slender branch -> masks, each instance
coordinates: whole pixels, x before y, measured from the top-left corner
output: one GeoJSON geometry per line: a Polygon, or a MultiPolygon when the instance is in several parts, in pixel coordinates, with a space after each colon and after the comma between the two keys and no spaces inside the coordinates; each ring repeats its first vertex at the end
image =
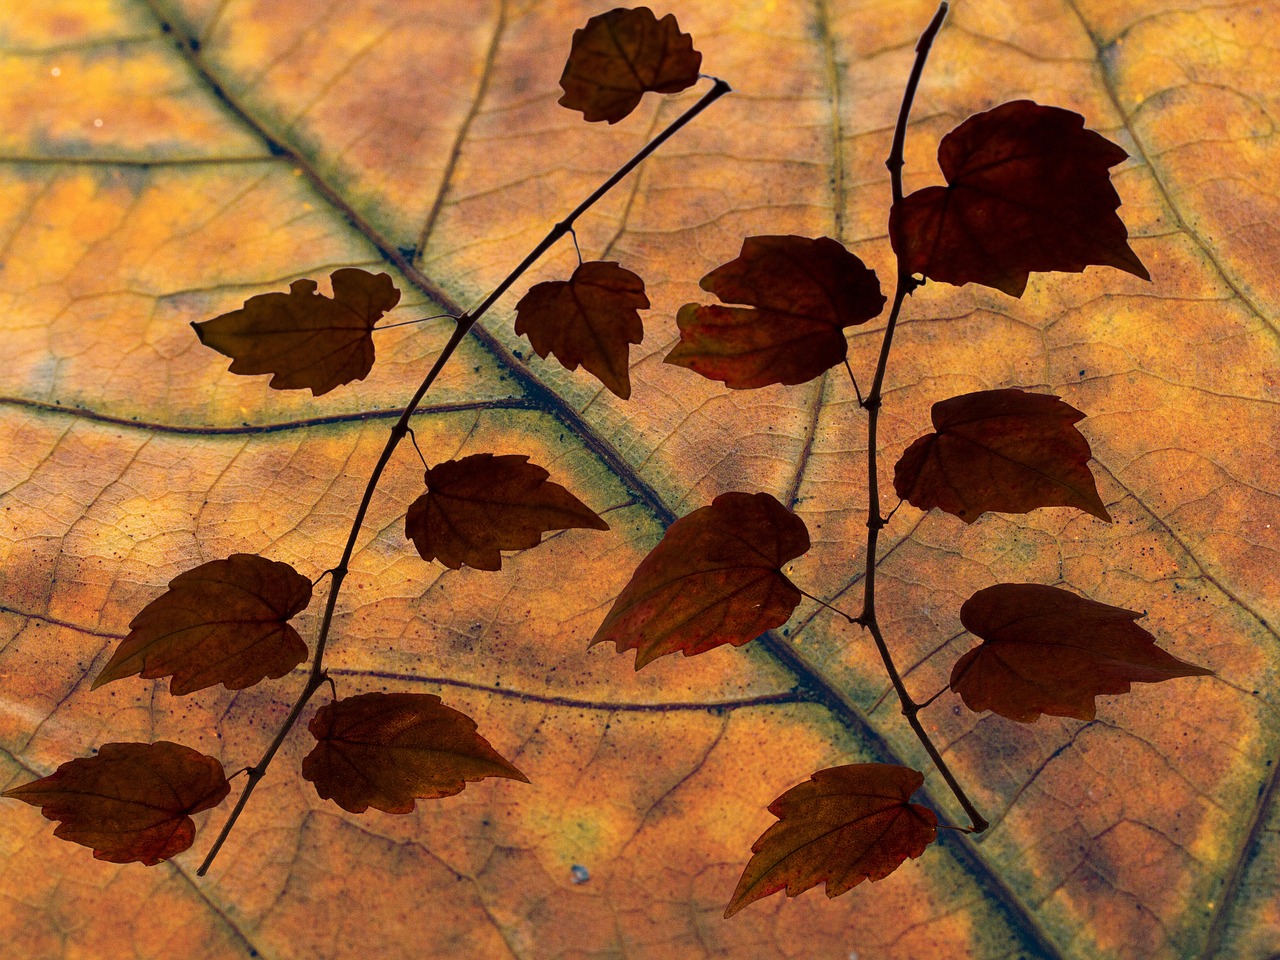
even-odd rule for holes
{"type": "Polygon", "coordinates": [[[807,598],[814,601],[823,607],[830,610],[843,618],[851,624],[859,622],[858,618],[805,591],[788,578],[786,578],[788,583],[802,595],[807,598]]]}
{"type": "Polygon", "coordinates": [[[951,689],[949,684],[944,686],[926,700],[918,704],[919,709],[923,709],[931,704],[951,689]]]}
{"type": "Polygon", "coordinates": [[[331,571],[331,585],[318,632],[308,681],[275,737],[256,766],[248,769],[248,781],[209,852],[196,873],[204,876],[233,828],[253,791],[313,694],[328,679],[323,669],[323,657],[330,632],[337,601],[362,526],[378,484],[392,455],[405,435],[410,432],[409,421],[442,369],[474,325],[503,294],[557,241],[572,230],[574,222],[666,141],[731,89],[725,81],[716,79],[712,88],[618,169],[550,231],[546,236],[479,305],[456,318],[456,328],[394,426],[367,482],[339,563],[331,571]]]}
{"type": "MultiPolygon", "coordinates": [[[[868,527],[863,611],[858,619],[871,635],[902,707],[902,712],[941,775],[972,822],[974,832],[981,832],[989,825],[967,796],[918,719],[922,706],[911,698],[889,650],[877,619],[875,604],[875,581],[879,532],[888,521],[881,515],[877,461],[877,432],[885,375],[897,320],[906,297],[920,285],[903,267],[899,260],[892,306],[886,325],[873,380],[862,406],[868,411],[868,527]]],[[[886,165],[890,173],[892,193],[895,204],[903,199],[902,175],[904,142],[911,108],[921,75],[934,39],[948,13],[948,2],[943,1],[917,43],[915,60],[903,96],[890,153],[886,165]]]]}

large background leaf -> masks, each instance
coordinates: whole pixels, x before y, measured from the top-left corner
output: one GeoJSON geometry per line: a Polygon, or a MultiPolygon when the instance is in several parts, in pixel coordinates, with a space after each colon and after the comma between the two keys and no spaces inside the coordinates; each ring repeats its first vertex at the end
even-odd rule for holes
{"type": "MultiPolygon", "coordinates": [[[[995,826],[972,840],[953,834],[883,883],[830,902],[819,894],[757,902],[727,923],[719,919],[772,799],[825,765],[899,759],[928,771],[863,635],[808,605],[777,637],[644,669],[585,641],[665,524],[730,489],[769,491],[804,516],[815,544],[792,573],[809,591],[855,605],[864,525],[863,420],[842,370],[803,386],[734,393],[660,362],[677,339],[673,313],[749,234],[833,235],[889,276],[885,155],[914,40],[933,0],[681,4],[680,23],[735,90],[577,225],[584,253],[641,273],[653,303],[625,405],[588,377],[536,359],[511,331],[514,290],[450,366],[415,429],[433,461],[484,451],[527,454],[608,519],[612,533],[568,531],[491,574],[426,566],[402,539],[403,513],[422,481],[413,452],[397,458],[375,501],[340,604],[330,662],[345,695],[384,689],[436,693],[469,716],[534,785],[486,781],[406,817],[344,815],[297,775],[306,737],[292,737],[207,881],[192,876],[211,831],[167,867],[111,867],[56,839],[36,811],[13,804],[0,818],[0,939],[25,957],[412,958],[428,929],[438,957],[821,957],[1268,958],[1280,948],[1276,591],[1277,505],[1280,150],[1275,139],[1280,14],[1269,4],[1197,5],[1187,0],[959,0],[933,51],[907,147],[907,190],[941,181],[933,161],[939,138],[968,114],[1020,96],[1078,111],[1134,158],[1115,173],[1124,216],[1153,284],[1112,271],[1034,278],[1021,302],[980,288],[925,287],[911,299],[888,378],[881,434],[882,478],[947,395],[1013,386],[1057,395],[1080,410],[1112,526],[1060,508],[963,524],[903,506],[883,535],[882,621],[918,695],[933,693],[971,640],[960,635],[960,602],[996,580],[1053,583],[1147,615],[1160,645],[1219,674],[1101,701],[1098,720],[1017,726],[940,700],[927,715],[948,758],[995,826]]],[[[107,740],[179,739],[235,768],[257,758],[303,678],[172,699],[157,682],[88,687],[136,612],[181,570],[239,551],[259,551],[312,577],[331,564],[391,417],[448,333],[445,322],[381,333],[372,375],[320,399],[269,392],[265,378],[233,378],[187,325],[344,265],[391,272],[407,295],[388,323],[473,302],[588,190],[697,95],[648,102],[617,127],[590,126],[554,102],[570,34],[605,3],[255,0],[16,0],[0,8],[0,299],[5,335],[0,414],[0,762],[4,785],[39,775],[107,740]]],[[[853,369],[870,371],[880,323],[850,332],[853,369]]],[[[566,244],[526,281],[566,278],[576,260],[566,244]]],[[[951,822],[962,819],[933,773],[921,794],[951,822]]]]}

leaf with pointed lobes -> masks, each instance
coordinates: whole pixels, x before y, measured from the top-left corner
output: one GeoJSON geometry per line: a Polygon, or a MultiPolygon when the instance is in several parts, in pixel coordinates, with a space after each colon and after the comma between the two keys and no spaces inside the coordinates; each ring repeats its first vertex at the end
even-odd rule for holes
{"type": "Polygon", "coordinates": [[[711,504],[675,521],[633,574],[589,645],[612,641],[619,652],[636,649],[636,671],[660,656],[682,651],[686,657],[703,653],[728,642],[736,647],[787,621],[803,595],[781,572],[781,566],[809,550],[810,538],[802,520],[767,493],[750,494],[735,492],[719,495],[711,504]]]}
{"type": "Polygon", "coordinates": [[[302,777],[314,783],[321,799],[331,799],[348,812],[359,814],[372,807],[395,815],[414,811],[416,799],[436,799],[459,794],[469,782],[489,777],[502,777],[529,783],[528,779],[476,732],[477,725],[470,717],[443,704],[437,695],[406,693],[369,693],[334,701],[319,709],[308,726],[318,743],[303,760],[302,777]]]}
{"type": "Polygon", "coordinates": [[[315,280],[302,279],[292,282],[289,294],[271,293],[250,297],[242,308],[206,321],[191,323],[202,343],[232,358],[230,372],[243,375],[274,374],[268,385],[279,390],[309,388],[316,397],[353,380],[361,380],[371,371],[375,355],[372,332],[377,322],[399,302],[401,295],[386,272],[375,275],[356,268],[341,268],[331,275],[333,299],[318,293],[315,280]]]}
{"type": "Polygon", "coordinates": [[[45,819],[60,821],[54,836],[93,848],[95,859],[116,863],[140,862],[151,867],[191,847],[196,827],[190,815],[216,806],[228,795],[230,788],[221,761],[169,740],[154,743],[120,742],[103,744],[95,756],[67,761],[48,777],[7,790],[2,795],[40,807],[45,819]]]}
{"type": "Polygon", "coordinates": [[[538,546],[545,531],[574,528],[608,530],[608,524],[561,485],[548,481],[549,471],[528,461],[528,456],[482,453],[439,464],[426,472],[427,493],[416,499],[407,510],[406,534],[425,561],[437,560],[453,570],[465,564],[476,569],[494,571],[501,569],[501,550],[520,550],[538,546]]]}
{"type": "Polygon", "coordinates": [[[309,605],[313,584],[286,563],[268,560],[255,554],[235,554],[226,559],[207,562],[174,578],[163,595],[146,606],[130,623],[131,630],[91,686],[95,689],[114,680],[136,675],[148,680],[172,675],[169,692],[179,696],[222,683],[229,690],[245,689],[265,679],[282,677],[307,658],[308,646],[288,621],[309,605]]]}
{"type": "Polygon", "coordinates": [[[1020,99],[970,117],[944,137],[938,151],[939,164],[949,186],[928,186],[893,204],[889,227],[892,246],[905,272],[952,284],[981,283],[1020,298],[1032,271],[1082,272],[1088,264],[1112,266],[1149,281],[1149,273],[1128,244],[1127,229],[1115,212],[1122,203],[1110,180],[1109,168],[1127,159],[1126,151],[1093,131],[1084,129],[1084,118],[1073,112],[1020,99]]]}
{"type": "Polygon", "coordinates": [[[778,819],[753,845],[752,854],[724,915],[726,919],[747,905],[783,889],[791,898],[825,881],[827,897],[834,898],[866,880],[883,880],[908,858],[918,858],[937,835],[937,818],[931,810],[907,801],[923,783],[923,774],[907,767],[877,763],[859,763],[823,769],[777,798],[767,809],[778,819]]]}
{"type": "Polygon", "coordinates": [[[894,486],[898,496],[924,511],[936,507],[972,524],[983,512],[1025,513],[1041,507],[1070,505],[1108,522],[1112,520],[1101,500],[1087,463],[1092,453],[1086,438],[1072,425],[1086,416],[1054,395],[1034,394],[1012,388],[969,393],[933,404],[931,416],[936,431],[914,441],[895,465],[894,486]]]}
{"type": "Polygon", "coordinates": [[[570,53],[559,83],[565,92],[558,102],[562,106],[582,112],[588,122],[607,121],[612,124],[630,115],[647,91],[666,94],[682,91],[697,82],[703,55],[694,49],[690,35],[681,33],[675,15],[669,13],[659,21],[648,7],[633,8],[617,8],[589,19],[584,27],[574,31],[570,53]]]}
{"type": "Polygon", "coordinates": [[[631,392],[629,373],[629,345],[642,343],[644,333],[638,310],[650,308],[641,277],[611,261],[592,261],[579,264],[569,281],[550,281],[534,285],[516,305],[515,334],[527,336],[538,355],[544,359],[552,352],[566,369],[572,371],[581,365],[621,399],[628,399],[631,392]]]}
{"type": "Polygon", "coordinates": [[[1156,645],[1154,636],[1133,622],[1146,614],[1100,603],[1061,589],[1033,583],[1004,583],[979,590],[963,604],[960,614],[963,627],[983,640],[981,645],[963,655],[953,668],[949,685],[973,712],[990,710],[1016,722],[1032,723],[1043,713],[1091,721],[1096,715],[1095,696],[1128,693],[1132,682],[1153,683],[1179,677],[1212,675],[1213,671],[1177,659],[1156,645]]]}
{"type": "Polygon", "coordinates": [[[678,313],[681,340],[665,359],[666,363],[683,366],[733,389],[752,389],[776,383],[790,385],[806,382],[845,360],[848,346],[842,329],[869,321],[879,315],[885,303],[876,274],[834,239],[791,236],[759,236],[746,238],[738,257],[708,273],[699,285],[729,304],[744,304],[755,309],[719,305],[685,304],[678,313]]]}

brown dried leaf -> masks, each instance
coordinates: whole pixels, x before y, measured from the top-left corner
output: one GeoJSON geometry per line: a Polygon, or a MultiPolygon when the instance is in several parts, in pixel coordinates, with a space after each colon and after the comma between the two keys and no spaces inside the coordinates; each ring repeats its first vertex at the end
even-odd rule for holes
{"type": "Polygon", "coordinates": [[[40,807],[46,819],[61,821],[54,836],[93,848],[96,859],[117,863],[139,862],[152,866],[191,847],[196,829],[190,815],[214,807],[228,795],[230,788],[219,760],[177,743],[162,741],[154,743],[121,742],[104,744],[95,756],[67,761],[48,777],[7,790],[2,795],[40,807]]]}
{"type": "Polygon", "coordinates": [[[642,343],[644,333],[638,310],[650,307],[641,277],[609,261],[592,261],[579,264],[569,281],[549,281],[534,285],[518,303],[514,329],[516,334],[527,335],[534,349],[543,360],[552,352],[565,368],[571,371],[582,365],[622,400],[629,398],[631,391],[629,372],[629,345],[642,343]]]}
{"type": "Polygon", "coordinates": [[[342,268],[332,273],[333,299],[317,293],[317,282],[306,278],[292,282],[289,294],[271,293],[251,297],[241,309],[208,320],[191,324],[204,344],[234,359],[229,372],[247,375],[273,373],[269,386],[279,390],[309,388],[316,397],[338,386],[368,376],[376,356],[371,332],[380,318],[400,301],[400,294],[387,273],[374,274],[355,268],[342,268]]]}
{"type": "Polygon", "coordinates": [[[302,775],[314,784],[321,799],[334,799],[344,810],[359,814],[371,806],[389,813],[404,814],[414,811],[416,799],[436,799],[459,794],[468,782],[497,776],[526,782],[530,781],[476,732],[476,724],[470,717],[443,704],[438,696],[406,693],[369,693],[334,701],[319,709],[308,726],[318,743],[303,760],[302,775]]]}

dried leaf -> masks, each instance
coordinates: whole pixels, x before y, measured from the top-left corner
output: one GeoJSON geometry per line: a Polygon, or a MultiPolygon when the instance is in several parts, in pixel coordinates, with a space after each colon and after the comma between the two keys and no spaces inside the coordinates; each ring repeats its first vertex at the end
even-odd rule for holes
{"type": "Polygon", "coordinates": [[[918,858],[936,837],[937,818],[931,810],[907,801],[923,784],[923,774],[907,767],[878,763],[859,763],[823,769],[777,798],[767,809],[779,819],[752,846],[753,853],[724,914],[727,919],[748,904],[783,889],[790,898],[825,881],[827,897],[834,898],[866,880],[876,881],[885,878],[908,858],[918,858]]]}
{"type": "Polygon", "coordinates": [[[640,564],[589,644],[613,641],[619,652],[636,649],[636,670],[660,656],[679,651],[690,657],[729,642],[736,647],[787,621],[802,595],[781,572],[782,565],[806,552],[811,544],[804,522],[770,495],[730,492],[673,523],[659,543],[640,564]]]}
{"type": "Polygon", "coordinates": [[[1043,506],[1073,506],[1110,523],[1111,518],[1101,500],[1087,463],[1091,455],[1088,442],[1073,425],[1086,416],[1054,395],[1032,394],[1014,388],[968,393],[933,404],[931,415],[936,432],[920,437],[907,448],[895,467],[894,486],[898,496],[924,511],[936,507],[972,523],[984,512],[1024,513],[1043,506]]]}
{"type": "Polygon", "coordinates": [[[974,712],[990,710],[1017,722],[1034,722],[1042,713],[1091,721],[1096,715],[1095,696],[1128,693],[1132,682],[1153,683],[1179,677],[1211,675],[1212,671],[1177,659],[1156,645],[1154,636],[1133,622],[1145,614],[1108,605],[1057,588],[1031,583],[1004,583],[978,591],[963,604],[960,615],[963,626],[985,642],[961,657],[952,670],[950,686],[974,712]]]}
{"type": "Polygon", "coordinates": [[[495,571],[501,568],[501,550],[520,550],[538,546],[545,531],[575,528],[607,530],[609,525],[562,486],[548,480],[549,473],[522,455],[496,455],[485,453],[439,464],[425,473],[428,492],[412,502],[406,514],[406,536],[413,541],[424,561],[436,560],[455,570],[465,564],[476,569],[495,571]]]}
{"type": "Polygon", "coordinates": [[[486,739],[477,734],[473,719],[443,704],[438,696],[406,693],[369,693],[334,701],[319,709],[308,726],[318,743],[303,760],[302,775],[314,784],[321,799],[334,799],[344,810],[359,814],[371,806],[389,813],[404,814],[414,811],[416,799],[435,799],[459,794],[468,782],[496,776],[527,782],[527,778],[493,749],[486,739]]]}
{"type": "Polygon", "coordinates": [[[694,49],[690,35],[681,33],[674,14],[668,14],[659,21],[648,7],[617,8],[589,19],[584,27],[574,31],[571,50],[559,83],[565,91],[559,102],[562,106],[582,112],[585,120],[615,123],[629,115],[647,92],[676,93],[696,83],[703,55],[694,49]]]}
{"type": "Polygon", "coordinates": [[[1128,158],[1124,150],[1084,126],[1084,118],[1071,111],[1019,99],[970,117],[941,140],[937,159],[949,186],[933,186],[914,192],[892,207],[889,232],[894,250],[906,271],[950,284],[982,283],[1020,298],[1032,271],[1082,272],[1090,264],[1114,266],[1148,281],[1151,276],[1127,243],[1127,229],[1115,212],[1122,202],[1110,181],[1109,168],[1128,158]]]}
{"type": "Polygon", "coordinates": [[[738,257],[707,274],[699,285],[726,303],[746,304],[757,309],[689,303],[681,307],[677,319],[682,339],[664,360],[736,389],[807,382],[845,359],[848,347],[842,329],[869,321],[880,313],[885,303],[876,274],[834,239],[791,236],[760,236],[746,238],[738,257]]]}
{"type": "Polygon", "coordinates": [[[515,333],[528,336],[534,349],[543,360],[552,352],[565,368],[572,371],[581,364],[622,400],[629,398],[631,391],[629,375],[629,345],[642,343],[644,333],[638,310],[650,307],[641,277],[609,261],[593,261],[579,264],[569,281],[552,281],[535,284],[516,305],[515,333]]]}
{"type": "Polygon", "coordinates": [[[386,272],[375,275],[356,268],[342,268],[332,274],[333,299],[318,293],[316,282],[307,278],[292,282],[289,294],[271,293],[251,297],[241,309],[192,325],[203,343],[234,359],[229,372],[247,375],[273,373],[269,386],[279,390],[309,388],[316,397],[338,386],[368,376],[376,356],[371,332],[382,316],[399,302],[401,295],[386,272]]]}
{"type": "Polygon", "coordinates": [[[287,621],[307,607],[312,596],[312,583],[287,564],[251,554],[234,554],[227,559],[211,561],[183,573],[170,582],[168,591],[150,603],[130,622],[131,630],[93,683],[95,689],[109,682],[137,674],[148,680],[171,675],[170,693],[179,696],[221,683],[231,691],[250,687],[265,678],[281,678],[308,657],[307,645],[287,621]]]}
{"type": "Polygon", "coordinates": [[[104,744],[95,756],[67,761],[48,777],[7,790],[2,795],[40,807],[46,819],[61,821],[54,836],[93,848],[96,859],[117,863],[139,862],[152,866],[191,847],[196,829],[190,815],[214,807],[228,795],[230,788],[219,760],[177,743],[162,741],[154,743],[121,742],[104,744]]]}

